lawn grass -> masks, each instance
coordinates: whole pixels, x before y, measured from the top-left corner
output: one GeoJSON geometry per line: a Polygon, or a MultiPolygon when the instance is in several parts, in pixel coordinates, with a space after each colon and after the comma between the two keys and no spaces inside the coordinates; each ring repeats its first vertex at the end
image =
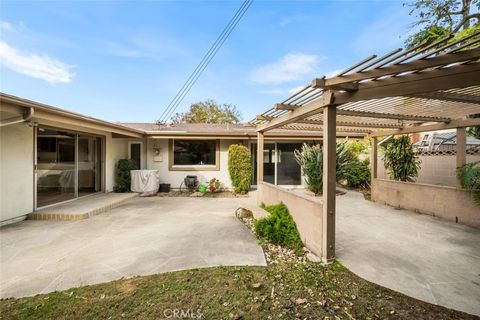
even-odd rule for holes
{"type": "Polygon", "coordinates": [[[202,314],[204,319],[320,319],[327,317],[331,319],[370,319],[475,319],[475,317],[459,312],[422,302],[368,282],[358,277],[338,263],[325,266],[314,264],[285,263],[266,267],[219,267],[184,271],[132,278],[31,297],[16,299],[5,299],[0,301],[0,314],[3,319],[72,319],[119,319],[163,319],[171,316],[174,309],[180,309],[196,316],[202,314]]]}

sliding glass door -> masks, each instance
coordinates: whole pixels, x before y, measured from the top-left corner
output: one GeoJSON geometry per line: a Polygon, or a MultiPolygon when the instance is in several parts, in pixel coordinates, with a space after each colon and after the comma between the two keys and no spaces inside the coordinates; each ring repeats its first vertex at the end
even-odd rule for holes
{"type": "Polygon", "coordinates": [[[81,196],[101,191],[101,167],[102,145],[102,139],[98,137],[79,135],[78,138],[78,196],[81,196]]]}
{"type": "Polygon", "coordinates": [[[277,160],[277,179],[276,184],[281,185],[301,185],[301,168],[295,160],[294,151],[301,148],[301,144],[297,143],[277,143],[277,151],[278,155],[277,160]]]}
{"type": "MultiPolygon", "coordinates": [[[[289,185],[293,186],[302,184],[301,177],[301,169],[294,157],[294,150],[301,148],[301,143],[264,143],[264,162],[263,166],[264,172],[264,181],[270,183],[280,185],[289,185]]],[[[253,175],[252,184],[257,185],[257,143],[252,143],[250,147],[252,157],[253,175]]]]}
{"type": "Polygon", "coordinates": [[[62,130],[42,128],[40,126],[37,130],[36,145],[37,145],[36,160],[36,204],[37,208],[73,199],[77,197],[101,191],[102,187],[101,181],[102,173],[102,161],[103,147],[102,138],[85,135],[80,135],[62,130]]]}

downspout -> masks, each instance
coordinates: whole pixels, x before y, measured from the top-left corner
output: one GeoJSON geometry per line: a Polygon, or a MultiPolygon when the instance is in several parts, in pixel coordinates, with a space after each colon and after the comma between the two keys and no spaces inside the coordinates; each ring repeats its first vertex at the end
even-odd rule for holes
{"type": "Polygon", "coordinates": [[[24,114],[16,119],[12,118],[11,120],[6,119],[5,121],[0,122],[0,127],[5,127],[9,125],[20,123],[28,121],[33,118],[34,113],[34,109],[35,108],[31,107],[27,109],[27,110],[24,114]]]}

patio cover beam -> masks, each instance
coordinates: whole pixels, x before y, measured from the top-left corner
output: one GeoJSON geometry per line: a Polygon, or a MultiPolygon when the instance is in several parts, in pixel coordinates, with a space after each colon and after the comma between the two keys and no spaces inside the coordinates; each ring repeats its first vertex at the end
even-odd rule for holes
{"type": "Polygon", "coordinates": [[[319,99],[315,101],[308,105],[306,105],[282,116],[272,119],[269,123],[259,126],[256,130],[261,132],[271,130],[282,126],[289,123],[292,123],[298,120],[303,119],[316,114],[322,112],[324,107],[332,104],[333,98],[333,91],[327,90],[323,94],[319,99]]]}
{"type": "Polygon", "coordinates": [[[351,82],[377,78],[411,71],[423,70],[429,68],[447,65],[460,61],[467,61],[480,58],[480,48],[476,48],[470,50],[441,55],[427,59],[418,59],[411,62],[400,64],[394,64],[386,67],[373,69],[368,71],[362,72],[326,79],[324,83],[324,87],[331,87],[345,84],[351,82]]]}
{"type": "MultiPolygon", "coordinates": [[[[403,124],[383,123],[385,124],[379,123],[369,123],[350,121],[337,121],[337,126],[348,127],[357,127],[378,128],[395,128],[399,129],[404,127],[403,124]]],[[[323,125],[323,121],[321,120],[314,120],[307,119],[303,120],[300,120],[295,123],[305,124],[318,125],[323,125]]],[[[337,116],[339,113],[337,108],[337,110],[337,116]]]]}
{"type": "Polygon", "coordinates": [[[273,118],[270,122],[262,125],[258,127],[257,131],[267,131],[308,117],[322,112],[323,108],[328,105],[339,105],[352,102],[399,96],[405,96],[461,87],[467,87],[476,85],[480,85],[480,63],[469,65],[457,65],[442,69],[431,70],[421,73],[413,73],[406,75],[396,77],[392,77],[382,80],[360,83],[358,91],[346,92],[334,92],[327,89],[319,99],[305,105],[277,118],[273,118]]]}
{"type": "Polygon", "coordinates": [[[289,104],[282,103],[279,103],[275,104],[275,109],[278,110],[285,110],[292,111],[300,107],[299,105],[289,104]]]}
{"type": "Polygon", "coordinates": [[[436,124],[407,127],[398,130],[394,130],[380,131],[371,133],[371,137],[379,137],[393,135],[399,135],[413,133],[433,131],[460,128],[474,126],[480,126],[480,118],[474,118],[470,119],[454,120],[448,123],[442,123],[436,124]]]}
{"type": "Polygon", "coordinates": [[[375,112],[365,111],[361,111],[347,110],[337,109],[337,115],[353,116],[373,118],[390,119],[402,120],[409,121],[432,122],[448,122],[452,119],[442,117],[428,116],[423,116],[407,114],[395,114],[375,112]]]}
{"type": "Polygon", "coordinates": [[[404,76],[392,77],[382,80],[365,82],[360,84],[358,90],[353,92],[340,92],[335,94],[333,103],[337,105],[353,102],[399,96],[405,96],[455,88],[472,86],[480,84],[480,63],[469,65],[461,65],[453,66],[443,69],[430,70],[422,73],[412,73],[404,76]]]}

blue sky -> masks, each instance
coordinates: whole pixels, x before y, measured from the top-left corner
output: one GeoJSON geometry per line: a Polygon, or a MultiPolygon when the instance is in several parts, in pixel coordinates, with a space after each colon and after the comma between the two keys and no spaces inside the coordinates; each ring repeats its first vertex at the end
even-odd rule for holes
{"type": "MultiPolygon", "coordinates": [[[[1,1],[0,6],[0,91],[110,121],[137,122],[152,122],[157,119],[240,5],[241,1],[103,1],[63,2],[45,1],[1,1]]],[[[243,120],[247,121],[286,97],[297,88],[308,83],[316,76],[328,75],[345,68],[373,53],[381,54],[401,46],[410,30],[413,19],[400,1],[256,1],[176,111],[185,111],[191,103],[211,98],[223,103],[234,103],[242,112],[243,120]]]]}

